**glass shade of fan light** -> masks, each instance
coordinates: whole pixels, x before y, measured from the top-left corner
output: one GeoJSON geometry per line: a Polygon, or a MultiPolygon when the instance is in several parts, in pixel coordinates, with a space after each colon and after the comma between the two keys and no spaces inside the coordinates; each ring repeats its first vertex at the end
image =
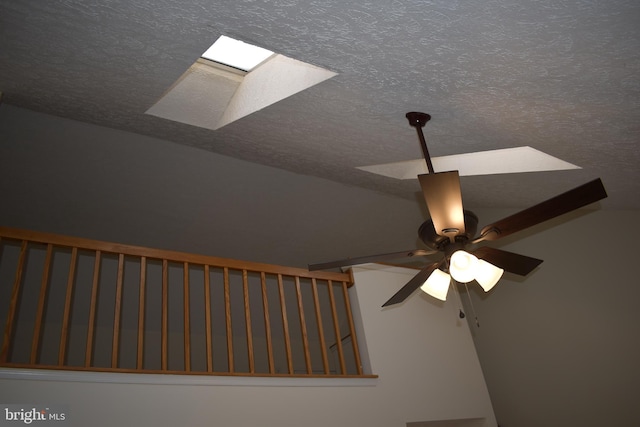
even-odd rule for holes
{"type": "Polygon", "coordinates": [[[449,272],[456,281],[462,283],[468,283],[475,279],[475,268],[479,259],[466,251],[458,250],[452,254],[450,261],[449,272]]]}
{"type": "Polygon", "coordinates": [[[502,276],[504,272],[504,270],[490,263],[480,259],[476,264],[475,280],[478,282],[485,292],[487,292],[493,288],[497,283],[502,276]]]}
{"type": "Polygon", "coordinates": [[[464,251],[460,250],[453,253],[450,260],[450,275],[457,281],[463,283],[467,283],[475,279],[481,286],[486,293],[496,285],[505,270],[499,268],[464,251]]]}
{"type": "Polygon", "coordinates": [[[451,278],[450,275],[436,268],[429,277],[421,287],[421,290],[430,295],[445,302],[451,278]]]}

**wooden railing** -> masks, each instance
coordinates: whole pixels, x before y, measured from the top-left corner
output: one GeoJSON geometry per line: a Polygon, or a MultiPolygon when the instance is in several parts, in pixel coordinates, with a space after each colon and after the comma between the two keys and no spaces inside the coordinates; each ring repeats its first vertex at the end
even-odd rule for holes
{"type": "Polygon", "coordinates": [[[0,227],[0,322],[4,323],[4,336],[0,353],[0,366],[11,367],[147,373],[283,376],[373,376],[363,374],[347,287],[352,284],[352,277],[345,273],[321,272],[133,246],[0,227]]]}

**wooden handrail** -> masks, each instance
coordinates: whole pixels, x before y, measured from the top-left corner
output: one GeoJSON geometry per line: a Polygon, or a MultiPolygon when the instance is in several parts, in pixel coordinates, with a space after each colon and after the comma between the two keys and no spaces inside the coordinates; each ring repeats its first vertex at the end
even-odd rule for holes
{"type": "Polygon", "coordinates": [[[0,366],[124,372],[278,376],[341,377],[372,376],[363,374],[347,287],[354,283],[351,273],[311,272],[303,269],[134,246],[4,227],[0,227],[0,267],[14,273],[10,284],[0,283],[0,287],[10,286],[10,300],[0,305],[6,319],[4,336],[0,350],[0,366]],[[47,328],[51,289],[60,296],[59,342],[56,356],[51,356],[51,328],[47,328]],[[33,314],[33,335],[25,336],[29,328],[20,327],[23,305],[33,314]],[[326,330],[332,330],[336,340],[337,359],[328,358],[326,330]],[[351,349],[341,343],[339,319],[346,321],[352,341],[351,349]],[[234,322],[235,311],[244,310],[244,328],[234,322]],[[3,261],[3,247],[17,256],[17,261],[3,261]],[[26,358],[25,348],[15,353],[15,342],[27,342],[30,349],[26,358]],[[246,357],[235,350],[239,338],[246,343],[246,357]],[[278,305],[280,311],[278,323],[273,323],[271,316],[278,305]],[[226,368],[213,361],[224,354],[227,361],[226,368]],[[170,303],[181,292],[182,304],[170,303]],[[158,316],[159,324],[147,320],[147,316],[158,316]],[[26,262],[32,255],[45,261],[26,262]],[[31,298],[21,296],[28,286],[31,298]],[[173,272],[181,269],[181,280],[173,272]],[[183,361],[175,361],[178,354],[182,355],[183,361]],[[224,331],[225,339],[215,334],[224,331]],[[78,304],[85,307],[78,312],[78,304]]]}
{"type": "Polygon", "coordinates": [[[22,240],[47,244],[50,243],[56,245],[96,251],[100,250],[104,253],[110,253],[158,259],[181,263],[186,262],[214,267],[225,267],[236,270],[243,270],[273,274],[281,274],[287,276],[295,276],[340,281],[344,280],[349,281],[349,274],[329,271],[308,271],[307,269],[254,262],[174,251],[100,241],[43,232],[5,227],[0,227],[0,236],[17,240],[22,240]]]}

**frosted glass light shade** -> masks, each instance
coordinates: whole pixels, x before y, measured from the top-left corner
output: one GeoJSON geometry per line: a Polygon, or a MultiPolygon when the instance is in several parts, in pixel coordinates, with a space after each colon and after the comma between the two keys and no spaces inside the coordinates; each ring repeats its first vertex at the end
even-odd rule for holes
{"type": "Polygon", "coordinates": [[[458,250],[451,255],[449,271],[452,277],[457,281],[461,283],[468,283],[475,279],[475,268],[478,261],[477,257],[462,250],[458,250]]]}
{"type": "Polygon", "coordinates": [[[450,275],[436,268],[433,272],[421,287],[421,290],[430,295],[445,302],[450,282],[450,275]]]}
{"type": "Polygon", "coordinates": [[[490,263],[483,260],[478,260],[476,264],[475,280],[479,283],[486,293],[487,292],[492,289],[502,276],[504,272],[504,270],[490,263]]]}

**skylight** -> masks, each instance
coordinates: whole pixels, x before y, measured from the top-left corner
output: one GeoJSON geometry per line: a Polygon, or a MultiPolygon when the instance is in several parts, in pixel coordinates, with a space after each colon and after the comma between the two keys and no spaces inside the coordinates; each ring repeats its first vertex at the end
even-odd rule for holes
{"type": "Polygon", "coordinates": [[[215,130],[333,77],[336,73],[283,55],[224,36],[221,36],[165,93],[146,113],[158,117],[208,129],[215,130]]]}
{"type": "MultiPolygon", "coordinates": [[[[558,170],[580,169],[580,167],[567,162],[527,146],[452,155],[432,158],[434,170],[438,172],[454,170],[458,170],[461,176],[484,175],[510,173],[534,172],[558,170]]],[[[384,164],[356,167],[359,169],[376,174],[398,179],[416,179],[417,175],[428,173],[426,162],[422,159],[418,159],[384,164]]]]}
{"type": "Polygon", "coordinates": [[[274,52],[225,36],[220,36],[214,44],[202,54],[202,58],[217,62],[235,68],[248,72],[270,57],[274,52]]]}

